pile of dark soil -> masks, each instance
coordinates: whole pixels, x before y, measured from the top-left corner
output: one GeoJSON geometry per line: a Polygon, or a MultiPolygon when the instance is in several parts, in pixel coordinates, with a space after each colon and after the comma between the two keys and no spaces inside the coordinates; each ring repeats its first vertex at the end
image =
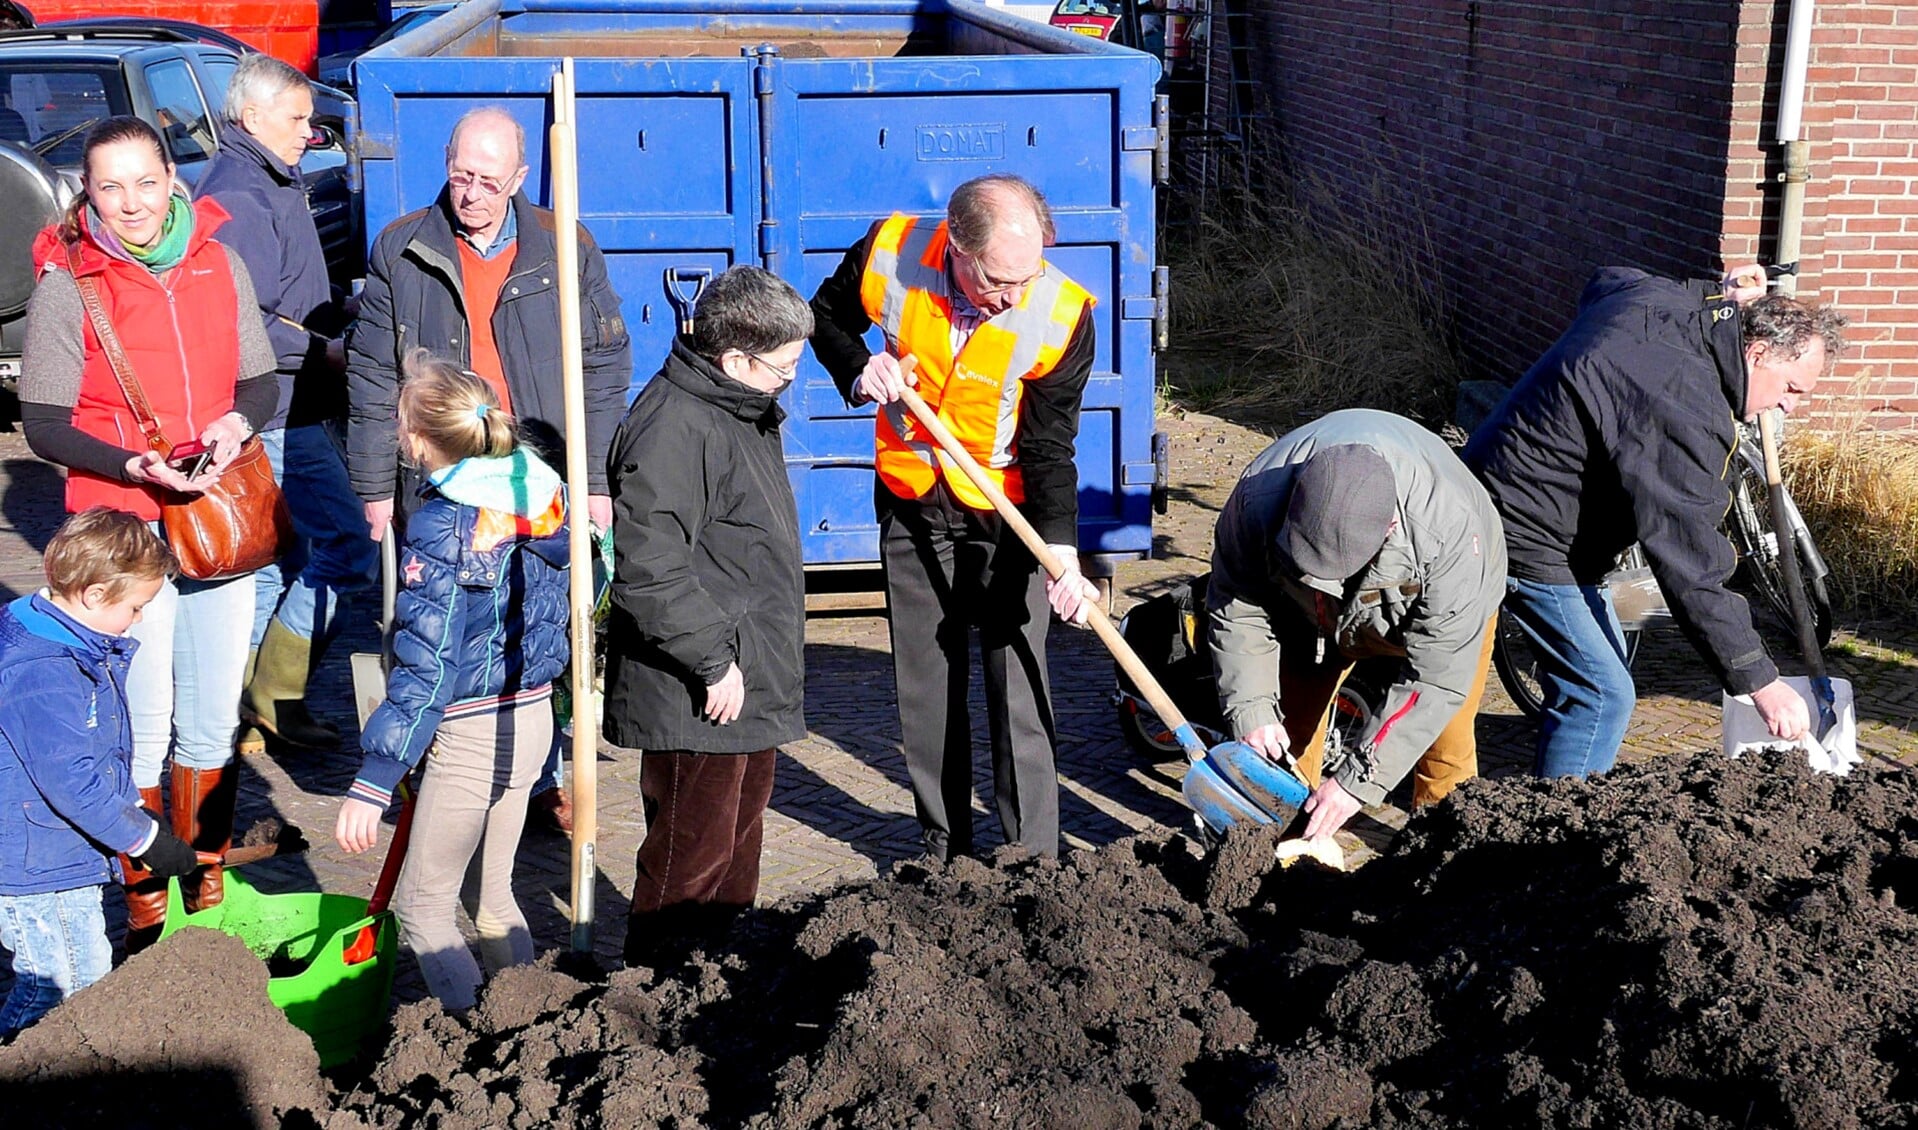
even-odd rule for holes
{"type": "Polygon", "coordinates": [[[1020,859],[901,870],[896,877],[750,916],[722,936],[600,980],[537,966],[497,978],[471,1015],[451,1018],[428,1001],[399,1011],[382,1059],[336,1077],[326,1126],[1327,1127],[1579,1126],[1831,1128],[1918,1125],[1918,982],[1909,971],[1918,935],[1918,784],[1907,774],[1812,777],[1795,758],[1727,761],[1712,755],[1623,770],[1600,782],[1478,781],[1412,823],[1385,857],[1350,875],[1272,867],[1270,837],[1239,835],[1202,863],[1178,839],[1140,838],[1055,863],[1020,859]]]}
{"type": "Polygon", "coordinates": [[[605,1125],[1265,1127],[1530,1125],[1671,1127],[1902,1126],[1918,1123],[1918,983],[1909,972],[1918,921],[1918,789],[1909,775],[1814,777],[1796,759],[1701,757],[1624,770],[1599,783],[1479,782],[1413,823],[1385,858],[1351,875],[1272,868],[1268,837],[1237,836],[1208,864],[1193,859],[1178,840],[1138,839],[1054,863],[1024,860],[920,870],[755,917],[706,953],[615,974],[603,987],[535,969],[496,982],[473,1017],[456,1021],[423,1004],[399,1015],[390,1055],[339,1104],[371,1125],[605,1125]]]}
{"type": "Polygon", "coordinates": [[[307,1112],[326,1109],[326,1089],[313,1045],[267,998],[268,969],[236,938],[193,928],[168,937],[44,1016],[0,1053],[0,1089],[8,1123],[18,1126],[174,1127],[311,1126],[315,1121],[307,1112]]]}

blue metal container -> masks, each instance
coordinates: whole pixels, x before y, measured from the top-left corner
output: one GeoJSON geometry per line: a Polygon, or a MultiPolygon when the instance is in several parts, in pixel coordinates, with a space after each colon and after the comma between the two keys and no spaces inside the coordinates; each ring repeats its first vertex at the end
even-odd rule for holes
{"type": "MultiPolygon", "coordinates": [[[[430,203],[444,180],[443,146],[458,115],[478,105],[502,105],[529,131],[527,192],[543,204],[551,197],[543,140],[551,119],[550,84],[562,56],[576,56],[581,216],[605,254],[634,340],[635,393],[666,355],[675,322],[661,285],[663,269],[754,263],[778,272],[809,296],[873,222],[897,210],[938,217],[952,188],[977,174],[1006,171],[1031,178],[1051,199],[1059,236],[1049,256],[1097,297],[1098,350],[1079,437],[1081,549],[1092,561],[1144,556],[1152,544],[1154,345],[1165,323],[1164,271],[1155,268],[1154,188],[1165,172],[1167,129],[1154,89],[1160,65],[1150,56],[1036,24],[968,0],[474,0],[367,54],[356,63],[368,235],[408,211],[430,203]]],[[[808,565],[877,562],[871,409],[849,410],[810,353],[788,393],[785,441],[808,565]]]]}

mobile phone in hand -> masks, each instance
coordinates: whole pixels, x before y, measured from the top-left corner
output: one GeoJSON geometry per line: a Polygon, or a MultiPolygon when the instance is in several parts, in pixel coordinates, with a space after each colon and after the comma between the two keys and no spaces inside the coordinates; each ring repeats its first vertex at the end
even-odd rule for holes
{"type": "Polygon", "coordinates": [[[166,460],[168,465],[190,480],[201,474],[211,462],[213,457],[213,450],[199,440],[195,440],[173,446],[166,460]]]}

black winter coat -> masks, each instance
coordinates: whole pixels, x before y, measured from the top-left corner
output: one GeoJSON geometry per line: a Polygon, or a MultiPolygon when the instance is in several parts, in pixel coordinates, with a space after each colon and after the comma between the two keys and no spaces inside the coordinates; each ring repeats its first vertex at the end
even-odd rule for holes
{"type": "MultiPolygon", "coordinates": [[[[421,346],[470,366],[470,339],[448,193],[444,187],[433,205],[393,220],[378,236],[372,248],[359,315],[348,338],[349,470],[354,491],[368,501],[410,497],[401,484],[396,419],[402,361],[411,350],[421,346]]],[[[564,418],[553,214],[518,193],[513,197],[517,229],[515,258],[492,318],[492,327],[522,438],[553,467],[565,467],[564,418]]],[[[603,494],[606,450],[624,409],[631,370],[629,341],[618,297],[609,283],[604,256],[581,224],[579,261],[589,494],[603,494]]]]}
{"type": "Polygon", "coordinates": [[[608,465],[614,505],[615,567],[611,587],[612,618],[608,631],[605,724],[608,740],[627,748],[724,754],[757,752],[805,737],[803,695],[804,593],[798,522],[779,430],[784,414],[775,397],[733,381],[691,350],[683,338],[676,341],[664,366],[640,394],[617,431],[608,465]],[[745,697],[741,717],[723,728],[702,717],[707,689],[736,661],[744,677],[745,697]]]}
{"type": "Polygon", "coordinates": [[[1462,457],[1483,481],[1504,521],[1512,577],[1548,585],[1595,584],[1634,540],[1640,542],[1678,623],[1729,693],[1747,693],[1777,678],[1743,598],[1725,588],[1737,555],[1720,527],[1731,500],[1727,477],[1749,391],[1736,305],[1717,298],[1718,284],[1674,282],[1628,268],[1598,270],[1585,288],[1576,320],[1475,432],[1462,457]]]}
{"type": "Polygon", "coordinates": [[[325,362],[327,338],[338,334],[346,321],[332,291],[322,243],[310,211],[300,170],[283,162],[243,130],[230,126],[195,188],[195,196],[217,200],[231,217],[219,230],[217,240],[239,254],[252,279],[261,316],[276,355],[281,388],[277,414],[259,430],[285,426],[289,416],[295,425],[312,424],[345,414],[345,379],[325,362]]]}

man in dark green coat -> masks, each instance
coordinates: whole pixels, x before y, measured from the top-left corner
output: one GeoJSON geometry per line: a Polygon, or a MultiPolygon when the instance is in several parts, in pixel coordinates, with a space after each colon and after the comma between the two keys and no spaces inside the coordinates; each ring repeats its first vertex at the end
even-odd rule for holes
{"type": "Polygon", "coordinates": [[[606,734],[617,745],[642,749],[641,786],[648,833],[640,848],[626,949],[628,961],[644,961],[652,942],[683,931],[686,918],[721,918],[752,905],[758,887],[763,814],[772,790],[776,746],[804,738],[803,693],[804,596],[796,506],[785,468],[778,394],[790,383],[814,321],[809,307],[794,288],[762,269],[741,265],[715,278],[699,304],[692,334],[678,337],[663,367],[637,398],[615,435],[609,458],[616,549],[606,689],[606,734]]]}

